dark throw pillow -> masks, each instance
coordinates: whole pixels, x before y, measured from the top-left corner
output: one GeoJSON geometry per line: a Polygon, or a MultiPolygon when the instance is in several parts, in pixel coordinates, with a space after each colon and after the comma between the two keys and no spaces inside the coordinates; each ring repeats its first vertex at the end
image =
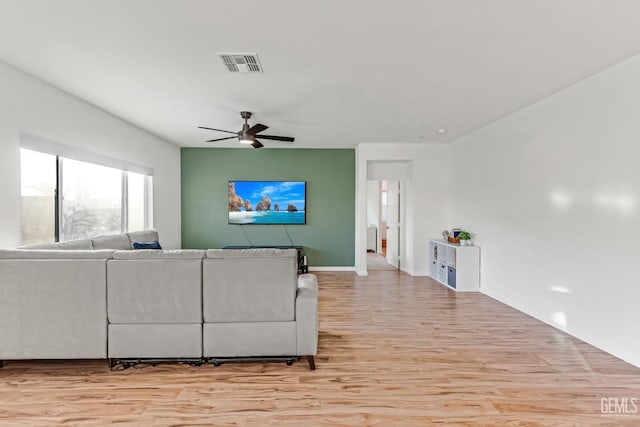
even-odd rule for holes
{"type": "Polygon", "coordinates": [[[132,246],[134,250],[147,249],[155,249],[160,250],[162,249],[158,241],[153,241],[151,242],[133,242],[132,246]]]}

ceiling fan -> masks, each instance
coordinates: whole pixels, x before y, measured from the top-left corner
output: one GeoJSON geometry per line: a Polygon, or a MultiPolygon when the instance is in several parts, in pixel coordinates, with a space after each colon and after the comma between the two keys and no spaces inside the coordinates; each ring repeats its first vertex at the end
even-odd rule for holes
{"type": "Polygon", "coordinates": [[[239,113],[244,120],[243,128],[240,131],[236,132],[225,130],[206,127],[198,127],[201,129],[211,130],[233,134],[234,136],[209,140],[205,142],[213,142],[237,138],[241,144],[251,145],[255,148],[262,148],[264,145],[255,138],[258,137],[262,139],[286,142],[290,143],[294,142],[294,138],[290,137],[267,135],[256,135],[261,132],[269,128],[268,126],[261,124],[256,124],[250,127],[248,124],[248,119],[252,117],[252,113],[247,111],[243,111],[239,113]]]}

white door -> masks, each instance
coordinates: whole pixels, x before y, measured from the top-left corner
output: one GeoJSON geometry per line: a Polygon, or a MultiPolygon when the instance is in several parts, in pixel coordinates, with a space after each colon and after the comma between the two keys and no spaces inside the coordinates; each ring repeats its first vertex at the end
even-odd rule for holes
{"type": "Polygon", "coordinates": [[[387,181],[387,199],[388,203],[387,222],[387,262],[394,267],[398,269],[400,268],[400,258],[399,254],[400,242],[400,181],[387,181]]]}

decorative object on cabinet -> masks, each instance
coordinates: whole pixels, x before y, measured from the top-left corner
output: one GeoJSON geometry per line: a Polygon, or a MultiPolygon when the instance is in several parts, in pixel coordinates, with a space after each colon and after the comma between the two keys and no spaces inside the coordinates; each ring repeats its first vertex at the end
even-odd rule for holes
{"type": "Polygon", "coordinates": [[[467,231],[460,231],[458,235],[460,242],[461,245],[471,245],[471,233],[467,231]]]}

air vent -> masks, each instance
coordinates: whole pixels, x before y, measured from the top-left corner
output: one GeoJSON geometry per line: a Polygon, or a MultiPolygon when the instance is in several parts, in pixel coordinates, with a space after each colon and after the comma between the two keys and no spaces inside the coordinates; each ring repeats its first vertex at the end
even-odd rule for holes
{"type": "Polygon", "coordinates": [[[218,53],[224,64],[230,72],[237,73],[247,73],[264,72],[259,61],[257,54],[243,53],[218,53]]]}

